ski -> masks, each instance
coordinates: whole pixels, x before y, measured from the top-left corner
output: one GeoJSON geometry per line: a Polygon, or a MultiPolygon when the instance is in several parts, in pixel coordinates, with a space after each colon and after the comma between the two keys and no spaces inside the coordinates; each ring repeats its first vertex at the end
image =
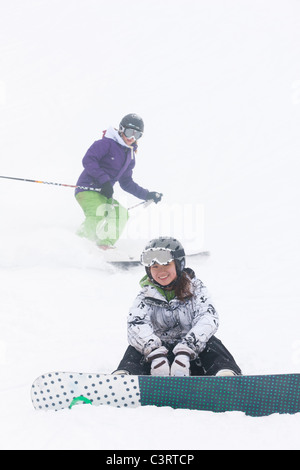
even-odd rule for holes
{"type": "MultiPolygon", "coordinates": [[[[111,249],[101,253],[105,261],[112,264],[129,265],[141,265],[140,258],[140,253],[131,252],[127,252],[121,251],[117,249],[111,249]]],[[[191,261],[201,259],[201,257],[209,256],[210,255],[209,251],[199,251],[201,250],[189,253],[186,253],[187,261],[191,261]]]]}

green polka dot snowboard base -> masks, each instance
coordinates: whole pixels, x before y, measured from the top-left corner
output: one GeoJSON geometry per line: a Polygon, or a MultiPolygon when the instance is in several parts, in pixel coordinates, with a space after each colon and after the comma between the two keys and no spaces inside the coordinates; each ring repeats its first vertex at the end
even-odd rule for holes
{"type": "Polygon", "coordinates": [[[274,413],[287,414],[294,414],[300,411],[300,374],[263,375],[226,377],[164,377],[117,375],[107,375],[83,373],[53,372],[43,375],[36,379],[32,386],[31,393],[32,402],[36,410],[51,410],[72,409],[74,405],[105,405],[119,407],[153,406],[217,412],[239,411],[251,416],[266,416],[274,413]]]}

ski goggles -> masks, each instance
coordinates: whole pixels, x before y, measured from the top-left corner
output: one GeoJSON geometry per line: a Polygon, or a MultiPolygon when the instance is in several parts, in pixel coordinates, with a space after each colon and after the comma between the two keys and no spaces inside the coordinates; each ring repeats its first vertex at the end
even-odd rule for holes
{"type": "Polygon", "coordinates": [[[150,267],[157,263],[158,264],[162,265],[166,265],[170,263],[174,258],[173,253],[170,249],[154,248],[150,248],[142,253],[141,258],[141,263],[146,267],[150,267]]]}
{"type": "Polygon", "coordinates": [[[137,140],[142,137],[143,133],[143,132],[140,131],[135,129],[129,128],[122,128],[121,130],[124,134],[127,137],[125,138],[132,139],[130,138],[134,137],[136,141],[137,140]]]}

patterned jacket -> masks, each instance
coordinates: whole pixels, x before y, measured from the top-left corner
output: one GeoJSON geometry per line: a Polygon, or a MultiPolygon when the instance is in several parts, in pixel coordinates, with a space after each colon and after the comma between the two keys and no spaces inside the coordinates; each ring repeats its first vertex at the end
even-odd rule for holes
{"type": "Polygon", "coordinates": [[[128,318],[128,343],[136,349],[146,357],[155,349],[162,346],[166,346],[169,350],[181,343],[194,351],[193,360],[205,349],[207,341],[214,335],[218,328],[219,324],[218,314],[212,304],[205,286],[199,279],[195,278],[191,279],[193,292],[193,297],[183,301],[181,301],[175,297],[169,301],[166,296],[167,292],[157,287],[145,276],[141,281],[142,289],[135,300],[130,310],[128,318]]]}

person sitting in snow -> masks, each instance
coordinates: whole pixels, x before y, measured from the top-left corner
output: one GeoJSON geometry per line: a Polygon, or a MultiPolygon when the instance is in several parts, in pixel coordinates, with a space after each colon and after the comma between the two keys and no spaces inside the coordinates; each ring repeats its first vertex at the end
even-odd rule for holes
{"type": "Polygon", "coordinates": [[[114,374],[150,375],[159,376],[199,376],[206,375],[210,376],[241,375],[241,370],[232,356],[219,339],[214,336],[219,326],[218,314],[210,299],[206,288],[201,280],[197,279],[193,270],[185,267],[185,253],[182,245],[178,240],[168,237],[160,237],[150,241],[141,255],[141,261],[147,271],[140,283],[142,288],[129,312],[128,321],[128,337],[129,345],[117,369],[114,374]]]}
{"type": "Polygon", "coordinates": [[[135,164],[135,155],[137,151],[137,140],[142,137],[144,130],[144,123],[141,117],[135,114],[127,114],[121,121],[118,130],[111,127],[104,134],[102,139],[93,143],[83,158],[84,169],[79,178],[77,184],[81,188],[76,188],[75,196],[85,215],[85,220],[77,234],[96,242],[100,248],[105,249],[113,246],[119,238],[128,220],[128,211],[113,199],[114,185],[118,181],[122,189],[142,200],[152,200],[157,204],[161,199],[163,195],[155,191],[150,191],[143,188],[133,181],[132,175],[135,164]],[[94,191],[95,188],[102,191],[94,191]]]}

